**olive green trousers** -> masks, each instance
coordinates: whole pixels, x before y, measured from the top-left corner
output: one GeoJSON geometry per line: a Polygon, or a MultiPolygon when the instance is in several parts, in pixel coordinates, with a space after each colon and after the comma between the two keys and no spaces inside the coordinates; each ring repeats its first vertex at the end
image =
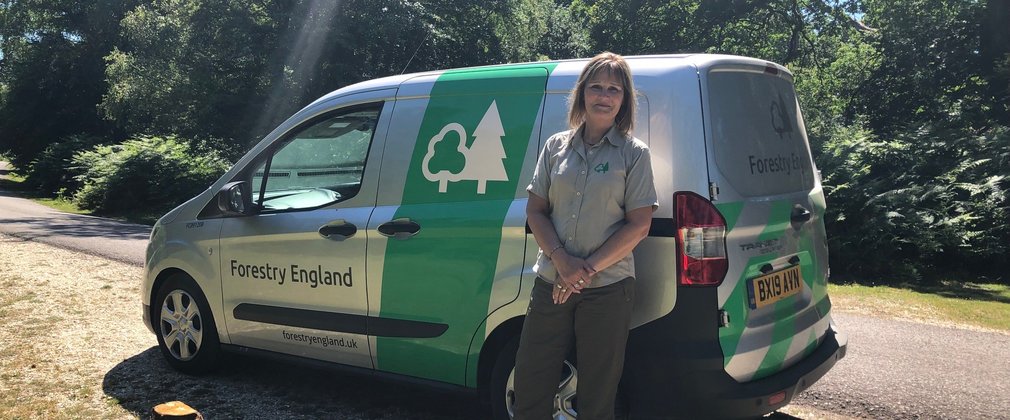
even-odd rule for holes
{"type": "Polygon", "coordinates": [[[520,340],[514,380],[515,392],[515,420],[545,420],[553,418],[556,396],[563,372],[563,364],[574,346],[577,366],[577,410],[579,420],[613,419],[617,389],[621,377],[634,297],[634,279],[630,277],[618,282],[604,287],[583,289],[581,293],[572,295],[564,304],[554,304],[552,299],[553,285],[540,278],[536,280],[520,340]]]}

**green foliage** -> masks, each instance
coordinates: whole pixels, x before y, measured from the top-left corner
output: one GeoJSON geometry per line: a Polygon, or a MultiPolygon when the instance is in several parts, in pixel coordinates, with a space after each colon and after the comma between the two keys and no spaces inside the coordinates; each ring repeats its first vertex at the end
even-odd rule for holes
{"type": "Polygon", "coordinates": [[[881,55],[880,65],[862,84],[856,95],[874,98],[858,102],[854,111],[867,116],[870,127],[879,134],[888,134],[893,129],[913,123],[945,120],[954,116],[975,127],[982,127],[994,116],[991,101],[986,94],[987,87],[986,78],[994,69],[992,65],[984,66],[982,58],[983,45],[981,23],[986,12],[984,3],[976,1],[950,0],[865,0],[867,24],[879,30],[867,39],[881,55]]]}
{"type": "Polygon", "coordinates": [[[395,0],[346,0],[341,2],[257,0],[150,0],[130,11],[121,21],[125,41],[106,56],[109,87],[99,106],[105,116],[130,132],[178,133],[188,138],[206,136],[225,140],[243,149],[307,103],[343,85],[404,72],[487,64],[505,61],[527,61],[549,56],[571,57],[584,54],[588,43],[585,31],[566,13],[568,9],[549,0],[514,0],[499,2],[460,0],[425,3],[395,0]]]}
{"type": "Polygon", "coordinates": [[[318,97],[350,83],[396,74],[466,66],[590,56],[605,49],[624,54],[708,52],[747,55],[787,65],[793,72],[814,156],[824,176],[829,200],[828,224],[834,273],[925,279],[951,270],[1005,277],[1007,267],[1007,132],[1010,128],[1010,3],[1000,0],[505,0],[499,1],[319,0],[0,0],[0,148],[21,168],[29,168],[29,181],[38,191],[71,195],[91,208],[117,212],[150,200],[165,208],[198,192],[179,188],[206,185],[225,165],[218,155],[233,160],[285,118],[318,97]],[[116,146],[91,147],[99,140],[112,143],[131,136],[136,139],[116,146]],[[176,137],[139,137],[176,132],[176,137]]]}
{"type": "Polygon", "coordinates": [[[101,119],[94,107],[106,88],[103,74],[105,65],[103,58],[119,39],[118,23],[124,12],[136,5],[136,0],[65,1],[61,0],[8,0],[0,4],[0,86],[0,150],[9,151],[16,166],[26,167],[47,145],[72,134],[85,133],[104,136],[117,135],[101,119]]]}
{"type": "Polygon", "coordinates": [[[589,48],[590,43],[589,34],[581,21],[573,15],[568,7],[558,4],[553,0],[513,0],[513,5],[497,25],[496,34],[501,41],[502,55],[508,62],[519,62],[555,59],[568,59],[591,55],[589,48]]]}
{"type": "Polygon", "coordinates": [[[854,124],[858,117],[852,110],[865,99],[859,93],[860,84],[879,68],[881,60],[880,53],[870,44],[857,40],[849,43],[841,44],[833,53],[835,59],[823,65],[804,67],[797,66],[793,68],[796,88],[803,111],[807,130],[815,153],[819,152],[825,137],[838,127],[854,124]]]}
{"type": "Polygon", "coordinates": [[[819,164],[825,174],[824,183],[829,205],[826,223],[830,236],[832,267],[846,275],[878,277],[904,281],[932,281],[947,273],[960,272],[988,275],[1005,279],[1005,270],[1010,268],[1005,257],[1010,251],[1006,238],[1010,236],[1010,215],[1007,191],[1010,181],[1010,131],[1005,127],[996,127],[980,133],[971,132],[956,124],[937,124],[904,130],[884,140],[861,128],[842,127],[833,132],[825,144],[819,164]]]}
{"type": "Polygon", "coordinates": [[[78,151],[89,149],[102,142],[100,138],[84,135],[72,135],[59,142],[51,144],[44,149],[27,169],[25,182],[28,187],[37,192],[50,197],[71,197],[82,185],[78,178],[82,173],[82,169],[74,165],[72,159],[78,151]]]}
{"type": "Polygon", "coordinates": [[[572,4],[573,12],[585,17],[589,24],[594,50],[610,50],[624,54],[665,53],[690,53],[701,52],[744,55],[771,60],[785,65],[797,63],[807,65],[819,59],[818,55],[837,41],[837,37],[846,35],[850,18],[843,11],[844,2],[834,2],[834,6],[819,0],[780,0],[764,1],[742,0],[648,0],[634,1],[610,0],[575,0],[572,4]]]}
{"type": "Polygon", "coordinates": [[[203,136],[227,139],[244,146],[257,117],[258,106],[263,100],[270,80],[268,70],[276,68],[269,65],[270,53],[277,45],[279,24],[270,13],[279,6],[272,0],[253,1],[153,0],[132,9],[121,21],[124,41],[106,56],[105,77],[110,85],[99,106],[105,117],[129,132],[178,133],[190,139],[203,136]]]}
{"type": "Polygon", "coordinates": [[[76,154],[73,159],[74,166],[81,171],[76,179],[84,185],[74,194],[74,201],[80,208],[108,214],[135,211],[139,208],[166,211],[199,193],[226,171],[230,164],[219,156],[216,152],[194,148],[174,137],[141,137],[115,145],[103,145],[76,154]]]}

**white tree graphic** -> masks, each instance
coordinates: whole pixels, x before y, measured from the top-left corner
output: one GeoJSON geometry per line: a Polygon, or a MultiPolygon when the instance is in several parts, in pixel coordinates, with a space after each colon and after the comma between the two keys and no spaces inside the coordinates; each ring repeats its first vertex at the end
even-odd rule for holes
{"type": "Polygon", "coordinates": [[[502,142],[502,138],[505,134],[496,103],[494,100],[473,132],[474,139],[473,143],[464,154],[466,155],[466,164],[459,178],[469,180],[474,180],[478,181],[477,194],[485,194],[487,181],[508,181],[508,177],[503,160],[507,157],[502,142]]]}
{"type": "Polygon", "coordinates": [[[446,193],[448,182],[477,181],[477,194],[485,194],[487,181],[508,181],[508,176],[503,161],[507,156],[501,139],[505,134],[496,103],[494,100],[473,132],[474,141],[470,148],[466,146],[467,135],[464,126],[455,122],[449,123],[442,128],[440,132],[429,140],[427,152],[422,161],[421,167],[422,173],[428,181],[437,182],[439,193],[446,193]],[[443,140],[449,132],[455,132],[459,137],[459,144],[456,151],[465,157],[465,163],[460,173],[453,173],[449,170],[438,168],[433,172],[430,166],[436,153],[436,145],[443,140]]]}
{"type": "Polygon", "coordinates": [[[469,164],[469,157],[466,156],[467,150],[465,144],[467,136],[464,127],[457,123],[450,123],[443,127],[441,131],[429,141],[427,153],[423,159],[421,168],[423,174],[427,180],[439,183],[439,192],[444,194],[447,190],[447,182],[456,182],[463,179],[466,168],[469,164]],[[460,173],[456,174],[444,169],[433,173],[429,167],[430,162],[436,153],[435,147],[437,143],[443,140],[446,134],[453,130],[459,137],[459,145],[457,150],[467,158],[467,162],[465,168],[460,173]]]}

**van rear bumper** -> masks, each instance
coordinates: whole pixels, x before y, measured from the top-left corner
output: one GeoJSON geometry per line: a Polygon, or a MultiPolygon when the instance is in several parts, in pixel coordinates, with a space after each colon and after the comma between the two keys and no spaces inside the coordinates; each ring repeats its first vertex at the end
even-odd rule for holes
{"type": "Polygon", "coordinates": [[[847,336],[837,331],[832,324],[822,343],[815,352],[797,364],[774,375],[743,384],[734,382],[723,389],[712,393],[714,397],[709,402],[699,401],[706,406],[705,416],[709,418],[747,418],[764,415],[787,405],[797,395],[811,386],[829,371],[837,361],[845,356],[847,348],[847,336]],[[770,400],[773,396],[784,397],[781,401],[773,404],[770,400]]]}
{"type": "MultiPolygon", "coordinates": [[[[801,361],[773,375],[745,383],[738,382],[726,373],[716,328],[705,329],[716,333],[709,337],[701,337],[707,333],[686,333],[692,330],[702,330],[696,322],[692,328],[680,323],[689,320],[675,314],[698,313],[693,310],[675,312],[632,331],[622,384],[622,398],[628,403],[629,419],[661,419],[684,418],[729,419],[759,417],[787,405],[796,395],[810,387],[830,370],[847,353],[847,336],[838,331],[833,322],[816,350],[801,361]],[[661,330],[669,332],[671,328],[682,333],[668,336],[669,340],[655,340],[655,335],[661,330]]],[[[702,293],[696,289],[684,293],[682,288],[678,304],[692,302],[684,296],[702,293]]],[[[690,306],[701,305],[708,299],[700,299],[686,305],[690,306]]]]}

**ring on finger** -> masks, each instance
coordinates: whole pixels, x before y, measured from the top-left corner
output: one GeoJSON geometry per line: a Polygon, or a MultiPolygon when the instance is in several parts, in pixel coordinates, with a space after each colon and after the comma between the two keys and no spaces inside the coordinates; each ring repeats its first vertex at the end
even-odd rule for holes
{"type": "Polygon", "coordinates": [[[564,287],[560,284],[557,284],[557,288],[561,289],[564,287]]]}
{"type": "Polygon", "coordinates": [[[579,279],[578,283],[581,285],[582,284],[584,284],[584,279],[579,279]]]}

